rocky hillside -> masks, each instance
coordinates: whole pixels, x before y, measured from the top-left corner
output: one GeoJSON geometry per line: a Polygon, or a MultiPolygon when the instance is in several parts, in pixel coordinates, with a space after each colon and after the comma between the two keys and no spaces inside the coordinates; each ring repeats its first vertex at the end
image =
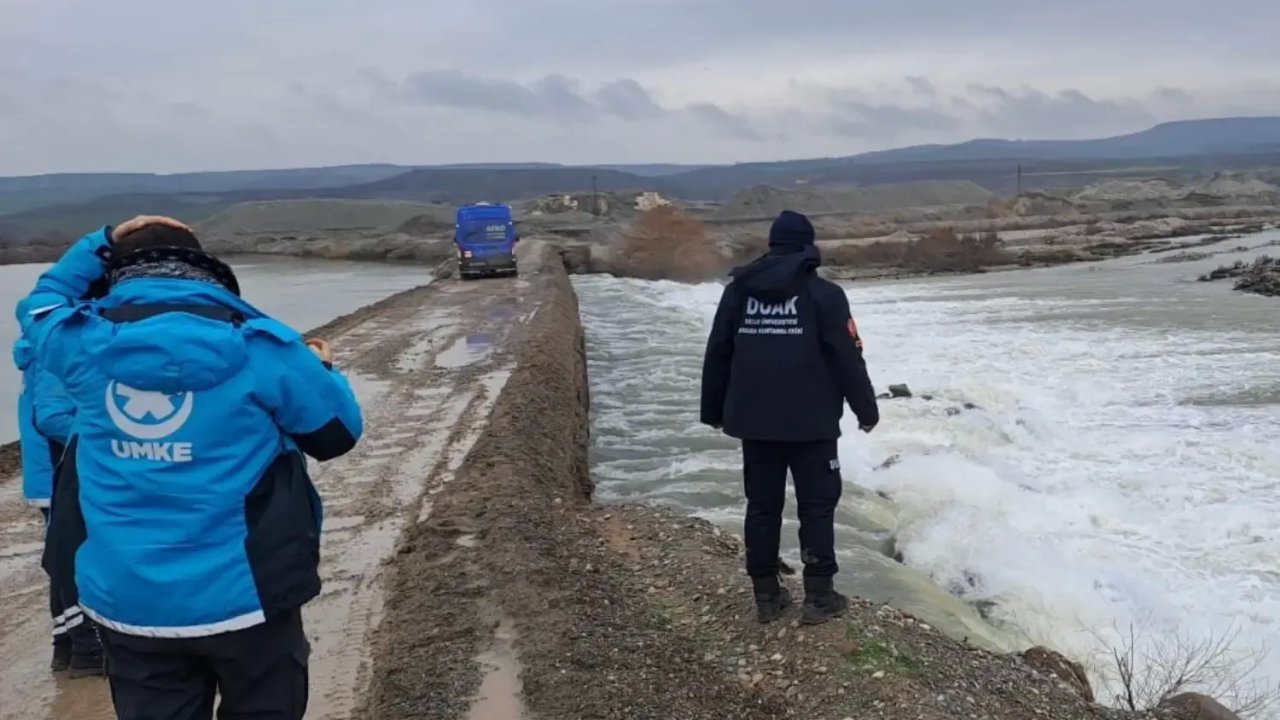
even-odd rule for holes
{"type": "Polygon", "coordinates": [[[757,186],[734,195],[714,214],[717,219],[755,218],[772,217],[787,209],[814,215],[844,213],[877,213],[910,207],[982,205],[996,196],[970,181],[932,181],[914,183],[902,183],[857,187],[823,187],[781,188],[766,186],[757,186]]]}

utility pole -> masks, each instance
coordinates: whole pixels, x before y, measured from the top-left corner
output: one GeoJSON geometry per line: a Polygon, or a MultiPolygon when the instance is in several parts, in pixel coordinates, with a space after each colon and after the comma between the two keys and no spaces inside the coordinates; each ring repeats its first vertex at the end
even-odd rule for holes
{"type": "Polygon", "coordinates": [[[597,186],[597,176],[593,174],[591,177],[592,185],[592,201],[591,214],[598,216],[599,214],[599,208],[597,186]]]}
{"type": "Polygon", "coordinates": [[[1022,167],[1021,163],[1017,163],[1017,195],[1021,196],[1023,192],[1022,167]]]}

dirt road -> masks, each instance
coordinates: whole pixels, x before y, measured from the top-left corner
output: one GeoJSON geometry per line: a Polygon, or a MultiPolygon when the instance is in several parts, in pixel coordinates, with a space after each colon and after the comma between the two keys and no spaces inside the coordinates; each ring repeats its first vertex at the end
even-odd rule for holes
{"type": "MultiPolygon", "coordinates": [[[[309,719],[332,720],[353,716],[369,681],[371,636],[382,615],[385,567],[406,524],[430,516],[433,496],[449,483],[483,426],[493,402],[512,371],[511,343],[532,313],[527,280],[500,280],[462,283],[446,280],[396,296],[330,324],[319,331],[334,343],[340,365],[348,374],[365,410],[366,434],[357,448],[347,456],[311,469],[327,508],[322,553],[323,593],[304,610],[313,649],[309,719]]],[[[67,681],[49,673],[49,623],[44,575],[38,566],[42,534],[38,513],[21,502],[19,481],[0,481],[0,655],[5,664],[0,677],[0,720],[85,719],[114,718],[104,680],[67,681]]]]}

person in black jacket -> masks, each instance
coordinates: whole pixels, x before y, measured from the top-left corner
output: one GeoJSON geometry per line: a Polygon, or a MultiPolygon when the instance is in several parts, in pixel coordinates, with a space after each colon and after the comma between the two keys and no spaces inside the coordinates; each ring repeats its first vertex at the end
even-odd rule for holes
{"type": "Polygon", "coordinates": [[[821,262],[810,221],[799,213],[784,210],[771,226],[768,254],[735,271],[721,298],[707,346],[702,379],[701,422],[742,440],[747,508],[745,523],[746,566],[753,583],[759,621],[772,623],[792,601],[779,579],[779,541],[788,468],[793,476],[798,507],[805,590],[803,622],[818,625],[842,614],[848,608],[848,599],[833,590],[833,577],[838,571],[834,545],[834,512],[842,491],[837,445],[845,402],[854,410],[861,430],[869,433],[880,421],[875,394],[862,356],[861,344],[844,290],[815,273],[821,262]]]}

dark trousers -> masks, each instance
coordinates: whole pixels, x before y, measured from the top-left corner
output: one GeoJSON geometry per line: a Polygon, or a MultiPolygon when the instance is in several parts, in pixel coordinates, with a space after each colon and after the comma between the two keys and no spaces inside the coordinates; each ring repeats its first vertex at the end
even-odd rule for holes
{"type": "Polygon", "coordinates": [[[807,443],[749,441],[743,441],[744,477],[747,506],[744,531],[747,573],[754,578],[775,576],[779,570],[778,559],[783,510],[785,505],[787,470],[792,471],[800,525],[800,542],[805,577],[832,577],[838,572],[834,543],[834,512],[843,491],[836,440],[807,443]]]}
{"type": "MultiPolygon", "coordinates": [[[[80,610],[74,589],[74,581],[66,581],[56,576],[51,563],[42,562],[50,581],[49,603],[53,626],[53,641],[55,645],[70,644],[72,653],[79,656],[93,656],[101,652],[98,636],[94,625],[80,610]]],[[[40,508],[47,527],[50,515],[49,508],[40,508]]]]}
{"type": "MultiPolygon", "coordinates": [[[[58,644],[69,643],[71,639],[65,624],[65,606],[58,585],[54,580],[52,573],[46,568],[46,573],[49,578],[49,602],[50,612],[53,623],[53,643],[58,644]]],[[[47,529],[50,512],[48,508],[39,508],[47,529]]]]}
{"type": "Polygon", "coordinates": [[[126,635],[105,628],[101,629],[113,702],[119,720],[212,720],[216,695],[221,694],[216,716],[221,720],[302,720],[308,701],[308,659],[310,650],[299,609],[275,617],[262,624],[248,629],[212,636],[186,639],[154,638],[126,635]]]}

